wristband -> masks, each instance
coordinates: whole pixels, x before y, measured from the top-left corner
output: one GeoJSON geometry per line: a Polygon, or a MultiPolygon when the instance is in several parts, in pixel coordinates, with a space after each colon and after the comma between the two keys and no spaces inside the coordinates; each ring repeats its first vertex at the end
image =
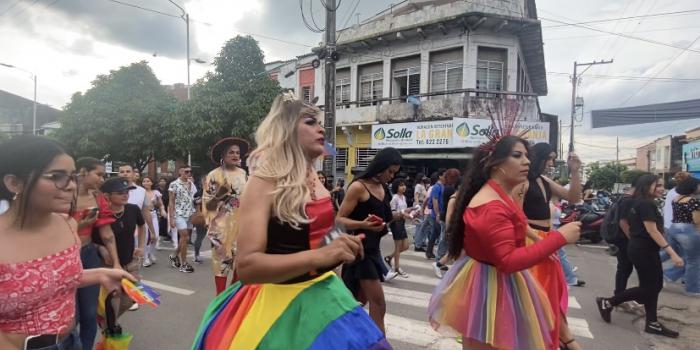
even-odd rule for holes
{"type": "Polygon", "coordinates": [[[670,244],[668,244],[662,247],[661,248],[662,250],[667,248],[670,247],[670,244]]]}

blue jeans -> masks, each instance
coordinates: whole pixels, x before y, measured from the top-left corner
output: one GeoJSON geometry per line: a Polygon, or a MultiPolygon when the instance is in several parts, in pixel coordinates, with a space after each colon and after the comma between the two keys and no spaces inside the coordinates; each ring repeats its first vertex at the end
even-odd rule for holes
{"type": "Polygon", "coordinates": [[[684,276],[685,284],[685,290],[689,293],[700,293],[700,236],[694,224],[673,223],[666,233],[669,243],[673,247],[680,246],[680,252],[678,253],[683,259],[685,263],[684,267],[678,267],[674,266],[664,270],[664,275],[671,280],[675,281],[684,276]]]}
{"type": "Polygon", "coordinates": [[[575,285],[578,283],[578,279],[573,270],[571,263],[569,262],[567,254],[563,246],[558,250],[558,254],[563,271],[565,276],[566,282],[569,285],[575,285]]]}
{"type": "MultiPolygon", "coordinates": [[[[87,350],[92,350],[97,332],[97,307],[100,288],[99,284],[80,288],[76,291],[76,319],[77,325],[76,329],[79,328],[80,340],[82,344],[82,349],[87,350]]],[[[101,262],[98,256],[97,248],[94,243],[90,243],[82,248],[80,252],[82,265],[84,269],[88,269],[101,267],[101,262]]]]}
{"type": "Polygon", "coordinates": [[[439,261],[447,252],[448,248],[448,244],[446,240],[446,223],[442,221],[439,222],[440,227],[440,231],[438,247],[436,257],[436,261],[439,261]]]}
{"type": "Polygon", "coordinates": [[[414,246],[422,248],[426,248],[426,242],[432,234],[434,230],[435,220],[431,215],[425,215],[419,230],[418,229],[414,237],[414,246]]]}

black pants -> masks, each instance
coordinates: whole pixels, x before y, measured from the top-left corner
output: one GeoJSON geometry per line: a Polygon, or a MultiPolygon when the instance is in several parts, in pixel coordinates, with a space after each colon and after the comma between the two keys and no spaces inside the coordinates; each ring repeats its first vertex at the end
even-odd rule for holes
{"type": "Polygon", "coordinates": [[[629,259],[627,250],[629,241],[626,239],[613,243],[618,249],[617,256],[617,268],[615,278],[615,284],[614,295],[618,295],[626,289],[628,280],[633,270],[633,264],[629,259]]]}
{"type": "Polygon", "coordinates": [[[613,307],[625,302],[634,300],[644,305],[646,314],[646,322],[657,322],[657,307],[659,294],[663,287],[663,271],[658,248],[650,247],[649,243],[643,242],[633,239],[628,243],[628,256],[637,272],[640,286],[627,289],[609,299],[613,307]]]}
{"type": "Polygon", "coordinates": [[[166,217],[160,217],[159,220],[159,235],[165,237],[170,237],[169,233],[170,227],[168,224],[168,221],[166,217]]]}

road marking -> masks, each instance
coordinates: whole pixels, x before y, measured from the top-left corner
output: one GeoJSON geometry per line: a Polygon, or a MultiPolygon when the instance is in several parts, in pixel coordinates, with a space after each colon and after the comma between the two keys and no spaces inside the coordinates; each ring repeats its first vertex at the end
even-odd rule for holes
{"type": "Polygon", "coordinates": [[[384,292],[386,301],[389,302],[421,308],[427,311],[428,304],[432,294],[422,292],[409,290],[400,288],[391,287],[386,285],[383,285],[384,292]]]}
{"type": "Polygon", "coordinates": [[[578,244],[577,242],[576,246],[581,247],[587,248],[604,249],[608,249],[610,248],[606,245],[600,245],[582,244],[578,244]]]}
{"type": "Polygon", "coordinates": [[[386,314],[385,319],[387,338],[393,340],[420,346],[421,348],[432,349],[444,349],[448,350],[455,349],[462,349],[462,345],[458,343],[454,337],[449,337],[436,332],[432,328],[428,322],[415,320],[390,314],[386,314]]]}
{"type": "Polygon", "coordinates": [[[195,293],[195,291],[180,288],[160,283],[153,281],[146,280],[142,280],[142,282],[156,289],[166,291],[177,294],[189,296],[195,293]]]}
{"type": "Polygon", "coordinates": [[[432,271],[432,267],[431,263],[433,262],[427,260],[421,261],[414,260],[410,259],[400,259],[400,265],[401,267],[405,267],[407,266],[416,268],[429,269],[431,273],[432,271]]]}
{"type": "Polygon", "coordinates": [[[568,299],[568,305],[570,309],[581,309],[581,305],[578,302],[575,297],[571,296],[569,296],[568,299]]]}
{"type": "Polygon", "coordinates": [[[426,285],[432,288],[438,284],[440,280],[436,277],[427,277],[422,275],[412,274],[407,278],[403,278],[398,276],[392,280],[384,283],[391,285],[396,281],[401,282],[408,282],[426,285]]]}
{"type": "Polygon", "coordinates": [[[405,255],[406,255],[414,257],[418,257],[424,259],[429,262],[435,260],[430,260],[426,258],[425,252],[418,252],[408,249],[410,250],[405,251],[400,254],[405,255]]]}
{"type": "Polygon", "coordinates": [[[567,321],[571,332],[574,336],[579,336],[594,339],[594,335],[590,332],[588,323],[585,319],[573,317],[567,317],[567,321]]]}

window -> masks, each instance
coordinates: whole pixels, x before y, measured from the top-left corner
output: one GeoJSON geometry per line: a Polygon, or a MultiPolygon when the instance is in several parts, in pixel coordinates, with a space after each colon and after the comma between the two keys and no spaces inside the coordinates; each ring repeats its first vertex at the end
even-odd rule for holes
{"type": "Polygon", "coordinates": [[[337,79],[336,82],[336,96],[335,94],[336,104],[348,102],[350,101],[350,78],[344,78],[342,79],[337,79]]]}
{"type": "Polygon", "coordinates": [[[393,73],[394,87],[394,97],[402,96],[406,96],[417,95],[420,93],[420,67],[411,67],[411,68],[395,70],[393,73]]]}
{"type": "Polygon", "coordinates": [[[448,91],[462,88],[462,81],[463,67],[460,60],[451,62],[431,64],[431,82],[430,91],[433,92],[448,91]]]}
{"type": "MultiPolygon", "coordinates": [[[[383,73],[376,73],[374,74],[360,76],[360,100],[365,101],[375,100],[382,98],[383,94],[383,73]]],[[[376,100],[375,102],[370,103],[374,105],[377,104],[376,100]]]]}
{"type": "Polygon", "coordinates": [[[356,148],[356,167],[366,168],[374,157],[378,152],[378,149],[360,148],[356,148]]]}
{"type": "Polygon", "coordinates": [[[477,75],[476,88],[484,90],[506,90],[505,79],[506,76],[505,71],[507,50],[501,49],[483,47],[479,47],[477,57],[477,75]]]}
{"type": "Polygon", "coordinates": [[[312,87],[308,86],[304,86],[306,87],[302,87],[302,100],[308,103],[311,103],[312,97],[312,87]]]}
{"type": "MultiPolygon", "coordinates": [[[[336,148],[336,173],[344,173],[346,168],[348,164],[348,148],[336,148]]],[[[331,157],[324,157],[324,169],[327,169],[331,167],[330,163],[332,159],[331,157]]]]}
{"type": "Polygon", "coordinates": [[[529,78],[525,69],[525,67],[520,57],[518,57],[517,62],[517,92],[530,92],[529,78]]]}

